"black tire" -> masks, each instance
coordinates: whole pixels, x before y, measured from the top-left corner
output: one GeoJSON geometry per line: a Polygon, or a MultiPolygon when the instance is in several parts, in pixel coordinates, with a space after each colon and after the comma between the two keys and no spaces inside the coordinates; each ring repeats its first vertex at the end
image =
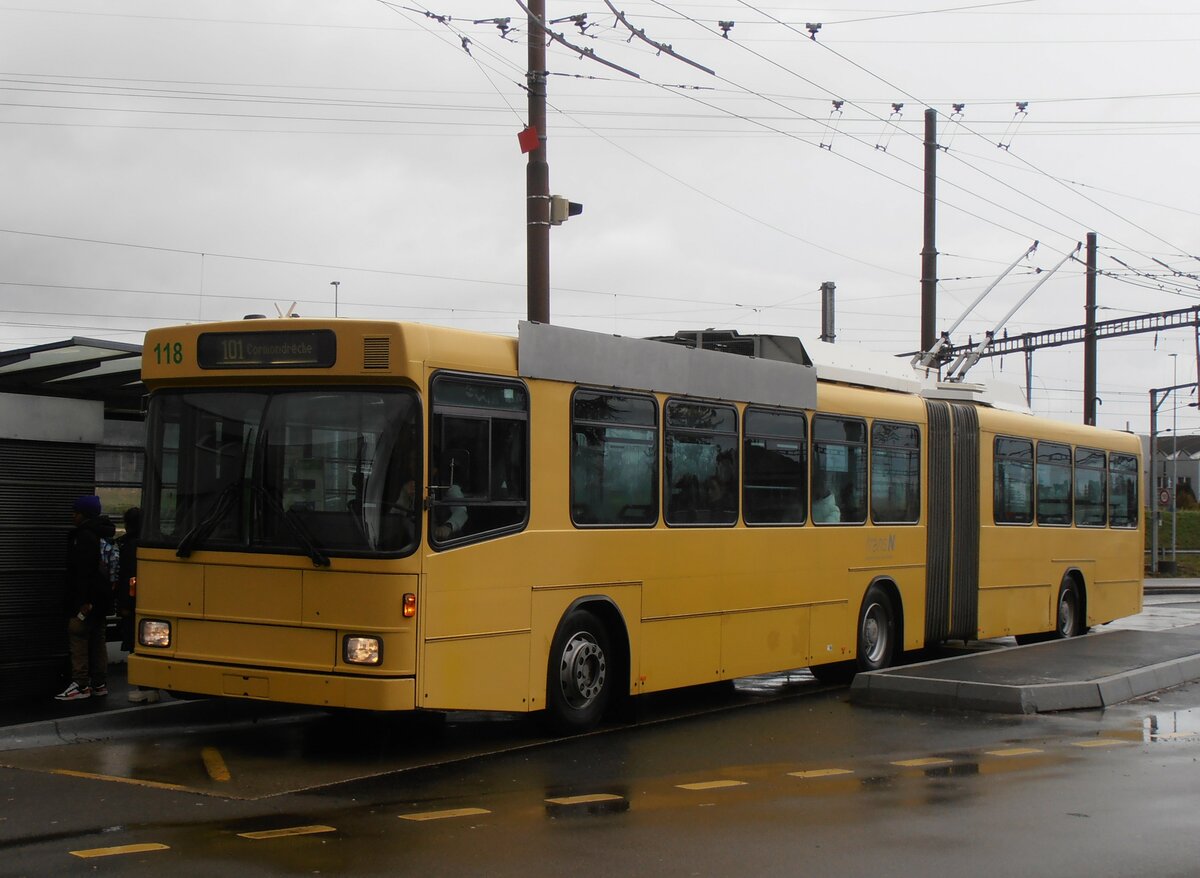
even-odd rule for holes
{"type": "Polygon", "coordinates": [[[856,670],[855,663],[847,661],[820,665],[809,667],[810,671],[817,681],[829,685],[846,685],[853,679],[856,670]]]}
{"type": "Polygon", "coordinates": [[[593,729],[604,716],[612,697],[615,666],[611,649],[611,640],[603,623],[590,611],[579,609],[569,612],[560,624],[551,646],[547,678],[546,719],[552,731],[561,734],[573,734],[593,729]]]}
{"type": "Polygon", "coordinates": [[[896,612],[891,598],[885,591],[877,586],[870,586],[864,598],[858,622],[856,671],[872,671],[890,667],[897,652],[896,612]]]}
{"type": "Polygon", "coordinates": [[[1083,605],[1080,591],[1074,581],[1068,578],[1063,581],[1060,587],[1056,608],[1055,630],[1052,636],[1055,639],[1065,639],[1086,633],[1087,627],[1085,622],[1083,605]]]}

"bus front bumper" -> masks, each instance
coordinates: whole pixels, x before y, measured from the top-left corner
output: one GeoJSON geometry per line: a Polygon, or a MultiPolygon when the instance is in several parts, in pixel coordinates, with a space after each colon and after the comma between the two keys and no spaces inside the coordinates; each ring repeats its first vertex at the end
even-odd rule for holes
{"type": "Polygon", "coordinates": [[[413,710],[416,705],[414,677],[363,677],[335,674],[305,673],[275,669],[239,668],[133,654],[128,659],[129,684],[166,690],[170,692],[240,698],[305,705],[385,711],[413,710]]]}

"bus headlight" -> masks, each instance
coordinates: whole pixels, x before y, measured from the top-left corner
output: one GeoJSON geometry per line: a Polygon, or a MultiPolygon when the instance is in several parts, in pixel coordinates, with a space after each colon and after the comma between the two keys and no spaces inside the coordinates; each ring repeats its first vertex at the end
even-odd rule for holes
{"type": "Polygon", "coordinates": [[[144,619],[139,622],[138,637],[138,643],[142,646],[157,648],[168,648],[171,644],[171,625],[169,621],[152,619],[144,619]]]}
{"type": "Polygon", "coordinates": [[[347,664],[380,665],[382,658],[382,642],[380,637],[360,635],[346,635],[343,642],[343,659],[347,664]]]}

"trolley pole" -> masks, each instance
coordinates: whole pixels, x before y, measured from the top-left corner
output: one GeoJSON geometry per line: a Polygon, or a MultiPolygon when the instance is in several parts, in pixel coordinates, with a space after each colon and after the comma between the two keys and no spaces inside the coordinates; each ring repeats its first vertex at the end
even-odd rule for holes
{"type": "Polygon", "coordinates": [[[528,0],[528,70],[527,74],[529,126],[535,130],[538,138],[538,146],[529,153],[527,168],[527,316],[530,321],[550,323],[549,267],[550,257],[550,193],[547,152],[546,115],[547,82],[546,61],[546,34],[542,24],[545,20],[545,0],[528,0]]]}

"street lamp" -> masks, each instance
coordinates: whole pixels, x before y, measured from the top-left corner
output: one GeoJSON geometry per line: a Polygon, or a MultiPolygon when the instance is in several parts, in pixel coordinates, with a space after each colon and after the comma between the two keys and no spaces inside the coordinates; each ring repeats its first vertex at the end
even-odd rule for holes
{"type": "Polygon", "coordinates": [[[338,290],[341,282],[336,280],[331,282],[331,285],[334,289],[334,316],[338,317],[338,290]]]}

